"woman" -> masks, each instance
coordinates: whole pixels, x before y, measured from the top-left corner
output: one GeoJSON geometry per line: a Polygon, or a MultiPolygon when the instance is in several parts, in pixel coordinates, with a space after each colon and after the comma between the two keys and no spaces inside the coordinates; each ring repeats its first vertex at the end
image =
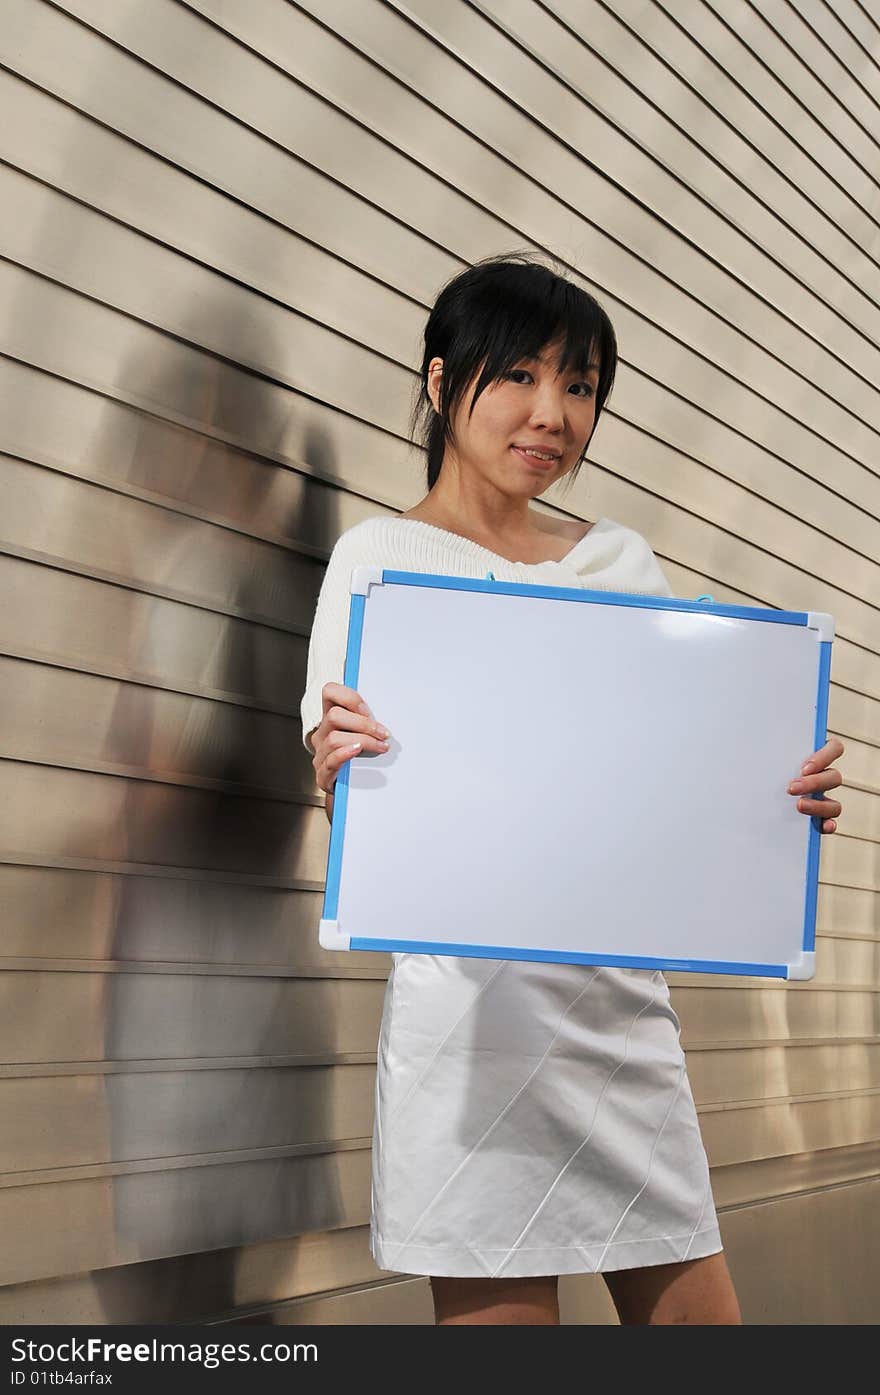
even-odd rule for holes
{"type": "MultiPolygon", "coordinates": [[[[377,1067],[373,1151],[371,1252],[381,1268],[431,1276],[437,1323],[558,1323],[557,1275],[602,1271],[623,1323],[738,1323],[739,1309],[722,1250],[707,1165],[668,988],[660,972],[395,953],[386,991],[377,1067]]],[[[529,504],[559,480],[575,478],[613,381],[617,358],[614,331],[605,312],[590,295],[524,254],[483,261],[452,280],[441,293],[427,322],[417,419],[424,418],[428,493],[401,517],[368,519],[341,535],[330,559],[316,609],[302,709],[304,737],[331,818],[334,783],[345,760],[390,749],[388,737],[360,694],[342,684],[351,568],[362,563],[432,573],[482,577],[491,568],[497,579],[668,595],[672,592],[648,544],[638,533],[605,517],[591,526],[537,512],[529,504]]],[[[842,782],[830,765],[844,750],[836,738],[814,755],[795,786],[801,813],[824,815],[823,831],[834,832],[841,805],[814,797],[842,782]]],[[[525,739],[553,740],[552,731],[539,725],[525,739]]]]}

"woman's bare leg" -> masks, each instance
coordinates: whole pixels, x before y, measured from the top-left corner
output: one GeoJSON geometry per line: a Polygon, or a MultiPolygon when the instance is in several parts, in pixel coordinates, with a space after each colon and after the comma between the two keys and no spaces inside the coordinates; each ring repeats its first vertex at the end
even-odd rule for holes
{"type": "Polygon", "coordinates": [[[463,1324],[498,1324],[559,1325],[559,1313],[556,1276],[498,1279],[431,1277],[436,1325],[463,1324]]]}
{"type": "Polygon", "coordinates": [[[617,1271],[603,1276],[617,1310],[621,1323],[626,1325],[691,1324],[716,1325],[738,1325],[743,1322],[724,1254],[722,1252],[692,1261],[617,1271]]]}

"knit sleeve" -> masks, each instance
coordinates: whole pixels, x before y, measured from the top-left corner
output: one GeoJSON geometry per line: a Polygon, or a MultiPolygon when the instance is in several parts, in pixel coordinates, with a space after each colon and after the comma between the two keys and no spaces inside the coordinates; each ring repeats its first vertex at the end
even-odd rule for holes
{"type": "Polygon", "coordinates": [[[365,523],[356,525],[340,535],[331,553],[319,593],[312,625],[308,654],[305,691],[301,702],[302,737],[304,746],[311,756],[315,754],[307,738],[320,723],[323,715],[322,689],[326,682],[343,682],[350,607],[350,578],[353,567],[372,561],[376,548],[370,546],[371,532],[365,523]]]}

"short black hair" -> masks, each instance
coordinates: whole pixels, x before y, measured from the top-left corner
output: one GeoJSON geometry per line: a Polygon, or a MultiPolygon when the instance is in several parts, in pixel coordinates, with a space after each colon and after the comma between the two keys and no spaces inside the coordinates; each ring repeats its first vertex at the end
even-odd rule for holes
{"type": "MultiPolygon", "coordinates": [[[[470,410],[485,388],[524,359],[535,358],[549,343],[561,342],[560,370],[586,372],[589,364],[599,361],[595,422],[599,417],[613,384],[617,363],[617,343],[613,327],[605,310],[590,294],[540,261],[528,250],[483,259],[452,278],[439,293],[424,329],[424,350],[410,432],[427,451],[427,486],[430,491],[440,474],[446,443],[452,440],[451,414],[461,402],[467,387],[481,367],[470,410]],[[427,391],[428,366],[435,356],[444,359],[438,413],[434,409],[427,391]]],[[[567,479],[574,483],[590,441],[567,479]]]]}

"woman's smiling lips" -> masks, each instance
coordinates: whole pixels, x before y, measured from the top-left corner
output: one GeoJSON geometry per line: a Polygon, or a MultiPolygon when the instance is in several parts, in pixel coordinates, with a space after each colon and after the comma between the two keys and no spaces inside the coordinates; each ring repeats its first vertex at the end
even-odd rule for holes
{"type": "MultiPolygon", "coordinates": [[[[510,447],[530,466],[546,471],[554,469],[559,463],[559,455],[555,453],[546,451],[542,452],[543,455],[551,455],[550,460],[529,453],[527,448],[514,445],[510,447]]],[[[540,449],[535,446],[535,450],[540,449]]]]}

